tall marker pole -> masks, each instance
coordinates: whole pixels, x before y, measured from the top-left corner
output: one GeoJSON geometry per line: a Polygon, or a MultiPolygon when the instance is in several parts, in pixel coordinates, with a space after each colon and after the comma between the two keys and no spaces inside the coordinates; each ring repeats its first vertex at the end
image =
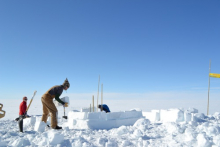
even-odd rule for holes
{"type": "Polygon", "coordinates": [[[93,113],[94,111],[94,94],[92,98],[93,102],[93,113]]]}
{"type": "MultiPolygon", "coordinates": [[[[207,116],[209,113],[209,99],[210,85],[210,74],[209,76],[208,89],[208,97],[207,110],[207,116]]],[[[211,61],[210,59],[209,70],[209,75],[211,71],[211,61]]]]}
{"type": "Polygon", "coordinates": [[[98,111],[98,105],[99,93],[99,88],[100,78],[100,74],[99,76],[98,87],[97,100],[97,113],[98,111]]]}
{"type": "Polygon", "coordinates": [[[103,83],[101,86],[101,111],[103,111],[103,83]]]}

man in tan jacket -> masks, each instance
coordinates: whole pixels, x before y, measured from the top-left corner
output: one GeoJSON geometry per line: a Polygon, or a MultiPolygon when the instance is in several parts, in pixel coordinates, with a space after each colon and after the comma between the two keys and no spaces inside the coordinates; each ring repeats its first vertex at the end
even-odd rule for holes
{"type": "Polygon", "coordinates": [[[45,122],[46,124],[49,113],[50,113],[51,121],[51,128],[56,129],[62,129],[62,127],[59,127],[57,124],[57,112],[58,112],[56,107],[53,101],[54,98],[65,107],[68,107],[68,103],[63,102],[60,98],[59,98],[63,91],[63,90],[67,90],[70,86],[70,84],[67,78],[66,79],[62,85],[60,85],[54,86],[47,91],[42,97],[41,102],[42,100],[43,109],[43,113],[42,118],[41,120],[45,122]]]}

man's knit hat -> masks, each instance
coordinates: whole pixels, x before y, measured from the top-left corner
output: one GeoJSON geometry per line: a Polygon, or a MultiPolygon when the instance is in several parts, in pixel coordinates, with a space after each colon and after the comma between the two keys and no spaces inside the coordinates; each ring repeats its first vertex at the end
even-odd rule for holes
{"type": "Polygon", "coordinates": [[[64,87],[68,87],[69,89],[70,85],[70,84],[67,78],[66,79],[63,84],[64,87]]]}
{"type": "Polygon", "coordinates": [[[25,95],[23,98],[23,101],[27,99],[27,97],[25,95]]]}

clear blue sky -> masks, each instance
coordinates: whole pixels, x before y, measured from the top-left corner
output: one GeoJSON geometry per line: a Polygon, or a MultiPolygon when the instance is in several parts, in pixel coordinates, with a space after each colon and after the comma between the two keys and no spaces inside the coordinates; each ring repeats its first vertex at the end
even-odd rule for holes
{"type": "MultiPolygon", "coordinates": [[[[1,98],[15,98],[20,95],[32,94],[34,90],[38,90],[40,96],[52,86],[63,83],[64,79],[67,77],[72,85],[67,93],[88,93],[97,91],[99,74],[104,87],[104,92],[115,93],[141,93],[175,91],[207,91],[208,83],[209,60],[212,59],[212,72],[220,74],[220,0],[214,0],[209,1],[205,0],[138,0],[78,0],[45,0],[31,1],[25,0],[21,1],[1,0],[0,3],[0,86],[1,98]]],[[[220,90],[220,79],[211,79],[211,87],[218,91],[220,90]]]]}

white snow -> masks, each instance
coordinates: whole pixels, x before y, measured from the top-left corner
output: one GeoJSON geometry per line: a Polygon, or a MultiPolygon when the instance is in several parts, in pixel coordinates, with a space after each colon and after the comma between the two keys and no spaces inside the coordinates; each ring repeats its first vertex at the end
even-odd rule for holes
{"type": "MultiPolygon", "coordinates": [[[[186,109],[181,108],[161,109],[153,109],[149,112],[143,111],[142,113],[141,109],[136,108],[129,111],[121,111],[108,113],[102,112],[89,112],[84,109],[74,110],[70,110],[70,107],[66,112],[68,115],[68,121],[62,118],[63,114],[59,113],[58,117],[58,125],[64,128],[61,130],[55,130],[48,128],[46,123],[41,122],[41,113],[36,107],[35,111],[40,115],[32,115],[32,117],[24,119],[24,133],[18,132],[18,125],[14,117],[7,119],[0,119],[0,147],[13,146],[44,146],[59,147],[63,146],[70,147],[97,147],[101,146],[108,147],[159,147],[163,146],[166,147],[220,147],[220,125],[219,121],[220,117],[220,113],[217,112],[212,115],[207,116],[194,108],[186,109]]],[[[57,109],[60,111],[64,108],[60,107],[57,109]]]]}

